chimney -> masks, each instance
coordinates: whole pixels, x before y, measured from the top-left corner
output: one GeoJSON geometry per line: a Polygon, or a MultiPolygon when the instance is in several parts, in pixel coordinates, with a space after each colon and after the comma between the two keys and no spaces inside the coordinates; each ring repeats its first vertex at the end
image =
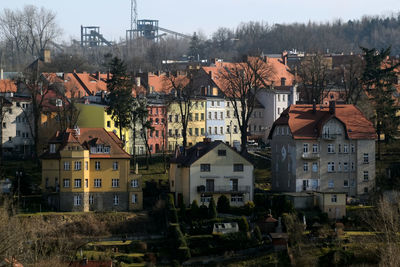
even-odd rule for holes
{"type": "Polygon", "coordinates": [[[209,71],[209,75],[210,79],[213,79],[212,72],[213,71],[209,71]]]}
{"type": "Polygon", "coordinates": [[[110,78],[110,73],[111,72],[107,71],[107,82],[110,78]]]}
{"type": "Polygon", "coordinates": [[[40,59],[45,63],[49,63],[51,62],[50,51],[51,50],[46,49],[42,49],[41,52],[40,59]]]}
{"type": "Polygon", "coordinates": [[[287,51],[283,51],[282,54],[282,61],[285,66],[287,66],[288,51],[287,53],[287,51]]]}
{"type": "Polygon", "coordinates": [[[336,102],[334,101],[329,101],[329,113],[331,114],[335,114],[336,102]]]}
{"type": "Polygon", "coordinates": [[[0,72],[0,80],[3,80],[4,79],[3,70],[1,67],[0,72]]]}
{"type": "Polygon", "coordinates": [[[313,100],[313,114],[317,113],[316,112],[316,102],[314,98],[313,100]]]}
{"type": "Polygon", "coordinates": [[[100,71],[99,70],[96,74],[96,79],[100,81],[101,77],[100,75],[100,71]]]}

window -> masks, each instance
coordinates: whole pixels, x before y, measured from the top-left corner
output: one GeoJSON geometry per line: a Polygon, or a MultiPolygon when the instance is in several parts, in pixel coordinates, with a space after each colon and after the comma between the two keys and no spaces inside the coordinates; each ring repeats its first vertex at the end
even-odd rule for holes
{"type": "Polygon", "coordinates": [[[369,175],[368,171],[364,171],[363,173],[363,177],[364,181],[368,181],[369,179],[369,175]]]}
{"type": "Polygon", "coordinates": [[[100,188],[101,186],[101,182],[102,184],[101,179],[94,179],[94,187],[96,188],[100,188]]]}
{"type": "Polygon", "coordinates": [[[95,170],[100,170],[100,161],[96,161],[95,164],[95,170]]]}
{"type": "Polygon", "coordinates": [[[308,172],[308,163],[304,163],[303,166],[303,170],[304,172],[308,172]]]}
{"type": "Polygon", "coordinates": [[[94,197],[91,193],[91,195],[89,195],[89,203],[90,205],[94,204],[94,197]]]}
{"type": "Polygon", "coordinates": [[[228,111],[230,110],[226,111],[226,118],[230,118],[230,111],[228,111]]]}
{"type": "Polygon", "coordinates": [[[218,150],[218,156],[226,156],[226,150],[218,150]]]}
{"type": "Polygon", "coordinates": [[[328,162],[328,172],[334,172],[335,170],[335,166],[334,162],[328,162]]]}
{"type": "Polygon", "coordinates": [[[199,136],[199,128],[195,128],[195,136],[199,136]]]}
{"type": "Polygon", "coordinates": [[[119,187],[119,179],[112,179],[112,187],[114,188],[119,187]]]}
{"type": "Polygon", "coordinates": [[[64,164],[64,170],[66,171],[70,170],[70,162],[69,161],[65,161],[64,164]]]}
{"type": "Polygon", "coordinates": [[[341,144],[338,144],[338,153],[341,153],[341,144]]]}
{"type": "Polygon", "coordinates": [[[85,179],[85,188],[88,188],[89,184],[88,186],[88,179],[85,179]]]}
{"type": "Polygon", "coordinates": [[[107,127],[110,128],[111,126],[111,122],[109,121],[107,121],[107,127]]]}
{"type": "Polygon", "coordinates": [[[328,188],[333,188],[334,186],[334,181],[333,180],[329,180],[328,184],[328,188]]]}
{"type": "Polygon", "coordinates": [[[279,93],[277,96],[279,102],[281,98],[279,93]]]}
{"type": "Polygon", "coordinates": [[[189,128],[189,136],[192,136],[193,132],[192,133],[192,128],[189,128]]]}
{"type": "Polygon", "coordinates": [[[351,153],[355,153],[355,145],[353,144],[351,144],[351,153]]]}
{"type": "Polygon", "coordinates": [[[6,122],[3,122],[2,126],[3,124],[3,128],[8,128],[5,126],[7,126],[6,122]]]}
{"type": "Polygon", "coordinates": [[[244,165],[242,164],[234,164],[233,169],[234,172],[243,172],[244,168],[244,165]]]}
{"type": "Polygon", "coordinates": [[[343,153],[348,153],[348,146],[346,143],[343,147],[343,153]]]}
{"type": "Polygon", "coordinates": [[[328,150],[328,153],[334,153],[334,145],[332,144],[328,144],[328,148],[327,146],[328,150]]]}
{"type": "Polygon", "coordinates": [[[56,148],[56,145],[54,144],[50,144],[50,153],[55,153],[56,151],[55,152],[56,148]]]}
{"type": "Polygon", "coordinates": [[[214,134],[218,134],[218,127],[214,127],[214,134]]]}
{"type": "Polygon", "coordinates": [[[138,199],[137,194],[132,194],[132,199],[131,197],[132,204],[136,204],[138,199]]]}
{"type": "Polygon", "coordinates": [[[364,187],[364,193],[368,193],[368,187],[364,187]]]}
{"type": "Polygon", "coordinates": [[[223,112],[220,112],[220,119],[223,120],[223,112]]]}
{"type": "Polygon", "coordinates": [[[314,153],[318,153],[318,144],[313,144],[312,152],[314,153]]]}
{"type": "Polygon", "coordinates": [[[239,202],[243,202],[243,195],[241,194],[234,194],[236,195],[231,195],[231,202],[237,203],[239,202]]]}
{"type": "Polygon", "coordinates": [[[317,172],[318,170],[318,163],[317,162],[313,162],[312,165],[312,170],[313,172],[317,172]]]}
{"type": "Polygon", "coordinates": [[[195,121],[198,121],[199,119],[199,114],[197,113],[195,113],[195,121]]]}
{"type": "Polygon", "coordinates": [[[230,133],[230,125],[227,125],[226,128],[226,133],[230,133]]]}
{"type": "Polygon", "coordinates": [[[303,151],[304,153],[308,153],[309,149],[309,145],[307,144],[303,144],[303,151]]]}
{"type": "Polygon", "coordinates": [[[220,134],[223,134],[223,127],[220,127],[220,134]]]}
{"type": "Polygon", "coordinates": [[[204,131],[205,132],[203,127],[202,129],[201,127],[201,135],[204,135],[204,131]]]}
{"type": "Polygon", "coordinates": [[[348,180],[344,180],[344,182],[343,186],[345,187],[349,187],[349,183],[348,180]]]}
{"type": "Polygon", "coordinates": [[[74,182],[74,187],[77,188],[81,188],[81,179],[75,179],[74,182]]]}
{"type": "Polygon", "coordinates": [[[276,113],[281,114],[281,108],[278,107],[278,112],[276,113]]]}
{"type": "Polygon", "coordinates": [[[16,132],[16,136],[19,137],[20,135],[20,131],[18,129],[16,132]]]}
{"type": "Polygon", "coordinates": [[[337,201],[337,195],[331,195],[331,201],[332,203],[336,203],[337,201]]]}
{"type": "Polygon", "coordinates": [[[217,120],[218,118],[218,113],[216,112],[214,112],[214,119],[217,120]]]}
{"type": "Polygon", "coordinates": [[[237,134],[238,133],[238,129],[237,125],[234,125],[234,133],[237,134]]]}
{"type": "Polygon", "coordinates": [[[79,195],[75,195],[74,198],[74,206],[80,206],[81,204],[81,196],[79,195]]]}
{"type": "Polygon", "coordinates": [[[70,186],[70,179],[64,179],[63,182],[64,188],[69,188],[70,186]]]}
{"type": "Polygon", "coordinates": [[[155,120],[155,124],[159,124],[159,118],[156,118],[155,120]]]}
{"type": "Polygon", "coordinates": [[[171,138],[173,134],[172,132],[172,129],[169,129],[168,133],[171,138]]]}
{"type": "Polygon", "coordinates": [[[349,166],[348,162],[343,162],[343,171],[348,172],[349,170],[349,166]]]}
{"type": "Polygon", "coordinates": [[[201,113],[201,119],[203,122],[204,118],[204,113],[201,113]]]}
{"type": "Polygon", "coordinates": [[[210,202],[211,200],[211,196],[207,195],[202,195],[200,201],[202,202],[200,203],[210,202]]]}
{"type": "Polygon", "coordinates": [[[200,167],[200,171],[203,172],[210,172],[210,164],[201,164],[200,167]]]}
{"type": "Polygon", "coordinates": [[[338,168],[337,168],[340,173],[342,170],[342,165],[340,161],[338,164],[338,168]]]}
{"type": "Polygon", "coordinates": [[[132,181],[131,179],[131,187],[133,188],[137,188],[138,186],[138,180],[137,179],[133,179],[132,181]]]}
{"type": "Polygon", "coordinates": [[[212,117],[211,112],[208,112],[208,119],[211,119],[212,117]]]}
{"type": "Polygon", "coordinates": [[[113,200],[113,202],[114,206],[120,205],[119,204],[119,196],[118,195],[114,195],[113,200]]]}
{"type": "Polygon", "coordinates": [[[363,162],[364,164],[368,164],[369,162],[369,157],[368,153],[364,153],[363,156],[363,162]]]}
{"type": "Polygon", "coordinates": [[[214,106],[214,101],[212,101],[211,104],[211,106],[214,106]]]}
{"type": "Polygon", "coordinates": [[[81,161],[76,161],[74,165],[74,170],[81,170],[81,161]]]}
{"type": "Polygon", "coordinates": [[[85,161],[85,170],[88,170],[88,161],[85,161]]]}
{"type": "Polygon", "coordinates": [[[169,115],[169,122],[172,122],[172,115],[169,115]]]}
{"type": "Polygon", "coordinates": [[[179,119],[178,115],[175,115],[175,122],[178,122],[179,120],[179,119]]]}
{"type": "Polygon", "coordinates": [[[355,166],[354,162],[351,162],[351,171],[354,171],[355,170],[355,166]]]}

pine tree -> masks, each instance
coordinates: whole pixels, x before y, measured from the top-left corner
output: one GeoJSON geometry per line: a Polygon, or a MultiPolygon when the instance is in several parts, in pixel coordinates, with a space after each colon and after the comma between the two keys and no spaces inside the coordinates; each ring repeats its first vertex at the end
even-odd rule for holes
{"type": "Polygon", "coordinates": [[[120,137],[124,141],[125,141],[122,135],[122,129],[130,126],[132,109],[133,105],[132,90],[132,85],[131,80],[127,74],[127,69],[125,64],[122,60],[117,57],[114,57],[109,64],[110,71],[111,75],[111,79],[107,80],[107,88],[109,92],[108,98],[109,104],[108,111],[111,112],[112,119],[118,124],[120,137]]]}
{"type": "Polygon", "coordinates": [[[217,211],[215,202],[213,197],[212,197],[210,202],[209,204],[208,211],[208,215],[210,219],[215,219],[217,216],[217,211]]]}
{"type": "Polygon", "coordinates": [[[380,159],[380,138],[381,134],[385,134],[385,141],[387,142],[393,138],[396,135],[400,121],[396,114],[398,109],[395,104],[395,100],[393,95],[395,91],[394,83],[396,76],[394,69],[398,67],[400,63],[394,64],[388,64],[387,59],[390,55],[391,51],[391,47],[379,50],[375,49],[360,48],[364,51],[365,66],[362,79],[367,91],[371,98],[375,112],[375,124],[378,137],[378,156],[380,159]]]}

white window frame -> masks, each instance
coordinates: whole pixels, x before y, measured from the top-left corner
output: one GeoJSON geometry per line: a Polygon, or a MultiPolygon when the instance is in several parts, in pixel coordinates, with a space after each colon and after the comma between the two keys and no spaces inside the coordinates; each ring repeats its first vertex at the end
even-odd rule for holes
{"type": "Polygon", "coordinates": [[[334,180],[329,180],[328,183],[328,188],[334,188],[334,180]]]}
{"type": "Polygon", "coordinates": [[[70,162],[69,161],[65,161],[64,164],[64,171],[69,171],[70,169],[70,162]]]}
{"type": "Polygon", "coordinates": [[[116,169],[117,171],[119,166],[118,165],[118,161],[114,161],[113,164],[113,168],[114,172],[116,169]]]}
{"type": "Polygon", "coordinates": [[[132,204],[137,204],[138,198],[137,194],[132,194],[131,200],[132,204]]]}
{"type": "Polygon", "coordinates": [[[99,178],[95,179],[94,180],[94,187],[97,188],[101,188],[102,184],[102,180],[99,178]]]}
{"type": "Polygon", "coordinates": [[[333,162],[328,162],[328,172],[335,172],[335,163],[333,162]]]}
{"type": "Polygon", "coordinates": [[[81,164],[82,166],[81,161],[75,161],[74,164],[74,170],[76,171],[80,171],[81,169],[81,164]]]}
{"type": "Polygon", "coordinates": [[[368,164],[369,162],[369,154],[367,153],[363,153],[363,162],[364,164],[368,164]]]}
{"type": "Polygon", "coordinates": [[[95,170],[100,170],[101,169],[101,165],[100,161],[95,161],[95,170]]]}
{"type": "Polygon", "coordinates": [[[308,143],[304,143],[303,146],[303,153],[308,153],[309,151],[309,144],[308,143]]]}
{"type": "Polygon", "coordinates": [[[303,170],[304,172],[308,172],[309,168],[308,167],[308,163],[306,162],[304,163],[303,164],[303,170]]]}
{"type": "Polygon", "coordinates": [[[331,202],[333,203],[337,203],[337,195],[335,194],[333,195],[331,195],[331,202]]]}
{"type": "Polygon", "coordinates": [[[115,178],[116,179],[112,179],[112,187],[114,188],[118,188],[119,186],[119,179],[115,178]]]}
{"type": "Polygon", "coordinates": [[[335,148],[334,144],[328,144],[327,148],[327,152],[330,153],[335,153],[335,148]]]}
{"type": "Polygon", "coordinates": [[[363,181],[369,181],[369,172],[367,171],[363,171],[363,181]]]}
{"type": "Polygon", "coordinates": [[[79,179],[74,179],[74,187],[77,188],[81,188],[82,186],[82,179],[81,179],[77,178],[79,179]]]}
{"type": "Polygon", "coordinates": [[[132,179],[131,182],[131,187],[134,188],[138,188],[139,186],[138,179],[132,179]]]}
{"type": "Polygon", "coordinates": [[[89,205],[93,205],[94,203],[94,198],[93,194],[90,194],[89,197],[89,205]]]}
{"type": "Polygon", "coordinates": [[[113,204],[114,206],[118,206],[119,204],[119,197],[116,193],[113,197],[113,204]]]}
{"type": "Polygon", "coordinates": [[[70,179],[63,179],[63,182],[64,188],[69,188],[70,186],[70,179]]]}
{"type": "Polygon", "coordinates": [[[317,162],[313,162],[312,165],[312,171],[314,172],[318,172],[318,163],[317,162]]]}
{"type": "Polygon", "coordinates": [[[74,195],[74,206],[81,206],[81,196],[79,195],[74,195]]]}

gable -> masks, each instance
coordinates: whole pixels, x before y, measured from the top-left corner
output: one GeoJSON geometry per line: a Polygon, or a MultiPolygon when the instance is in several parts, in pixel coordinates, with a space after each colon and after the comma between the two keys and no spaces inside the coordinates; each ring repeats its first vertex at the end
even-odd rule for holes
{"type": "Polygon", "coordinates": [[[252,164],[245,158],[231,148],[225,144],[221,142],[221,143],[211,150],[195,161],[191,166],[199,166],[200,164],[207,163],[214,165],[221,165],[219,166],[230,165],[235,163],[239,163],[252,166],[252,164]],[[219,156],[218,154],[218,150],[225,150],[226,152],[226,156],[219,156]]]}

